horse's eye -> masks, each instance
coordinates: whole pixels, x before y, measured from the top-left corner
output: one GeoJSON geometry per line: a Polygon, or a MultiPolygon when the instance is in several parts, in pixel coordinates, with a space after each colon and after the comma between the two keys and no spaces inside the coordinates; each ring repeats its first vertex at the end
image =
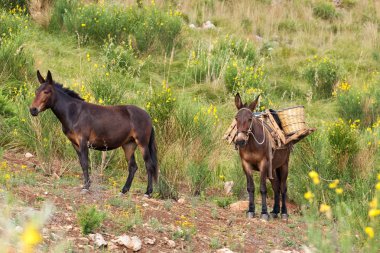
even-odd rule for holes
{"type": "Polygon", "coordinates": [[[45,89],[44,94],[48,94],[52,91],[49,90],[46,90],[45,89]]]}

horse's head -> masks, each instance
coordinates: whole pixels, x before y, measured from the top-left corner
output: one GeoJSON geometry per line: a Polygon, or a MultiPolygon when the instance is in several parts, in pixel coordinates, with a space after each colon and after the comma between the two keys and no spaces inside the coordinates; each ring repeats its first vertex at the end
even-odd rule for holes
{"type": "Polygon", "coordinates": [[[46,80],[42,77],[39,71],[37,71],[37,76],[40,83],[40,85],[38,89],[37,89],[35,93],[35,97],[30,108],[30,113],[34,116],[36,116],[41,112],[52,107],[54,100],[55,96],[54,83],[50,70],[47,74],[46,80]]]}
{"type": "Polygon", "coordinates": [[[254,119],[253,112],[256,107],[258,103],[259,97],[260,95],[251,103],[247,106],[243,103],[239,94],[238,92],[235,97],[235,104],[238,110],[238,111],[235,117],[237,124],[237,136],[235,141],[236,145],[240,146],[241,147],[247,144],[248,139],[250,133],[253,133],[253,123],[254,119]]]}

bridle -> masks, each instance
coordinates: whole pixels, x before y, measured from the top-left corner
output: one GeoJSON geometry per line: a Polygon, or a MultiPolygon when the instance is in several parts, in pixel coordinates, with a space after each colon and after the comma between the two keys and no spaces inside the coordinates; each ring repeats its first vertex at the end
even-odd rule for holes
{"type": "Polygon", "coordinates": [[[263,140],[260,142],[257,140],[253,132],[252,133],[253,122],[253,118],[254,118],[253,114],[251,110],[247,108],[243,108],[239,109],[236,115],[236,117],[238,113],[243,110],[248,110],[251,114],[252,115],[250,119],[251,119],[251,122],[249,127],[247,131],[237,131],[237,134],[242,133],[246,135],[244,146],[248,143],[249,137],[251,134],[258,145],[262,145],[265,141],[265,134],[264,123],[262,119],[260,119],[262,124],[263,130],[263,140]]]}

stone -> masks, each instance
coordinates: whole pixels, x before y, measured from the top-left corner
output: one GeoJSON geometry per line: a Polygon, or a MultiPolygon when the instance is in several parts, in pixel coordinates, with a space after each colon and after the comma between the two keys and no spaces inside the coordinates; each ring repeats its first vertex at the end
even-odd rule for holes
{"type": "Polygon", "coordinates": [[[215,27],[215,26],[212,22],[208,20],[208,21],[205,22],[202,26],[203,29],[214,29],[215,27]]]}
{"type": "Polygon", "coordinates": [[[136,236],[129,237],[128,235],[121,235],[123,236],[119,236],[116,240],[112,240],[112,242],[114,242],[120,245],[127,247],[128,249],[132,249],[134,251],[139,251],[142,247],[142,243],[140,239],[136,236]]]}
{"type": "Polygon", "coordinates": [[[154,238],[151,239],[151,238],[146,237],[143,239],[144,243],[145,244],[154,245],[156,241],[156,239],[154,238]]]}
{"type": "Polygon", "coordinates": [[[230,210],[233,211],[240,212],[248,210],[249,202],[250,201],[239,201],[237,202],[236,202],[230,205],[230,210]]]}
{"type": "Polygon", "coordinates": [[[108,243],[105,240],[101,234],[97,233],[95,234],[90,234],[89,236],[92,241],[94,241],[95,245],[99,248],[107,246],[108,243]]]}
{"type": "Polygon", "coordinates": [[[225,193],[228,194],[226,195],[231,194],[233,185],[234,185],[234,182],[232,181],[228,181],[224,183],[224,187],[225,193]]]}
{"type": "Polygon", "coordinates": [[[166,244],[167,244],[169,248],[175,248],[176,247],[176,243],[172,240],[170,240],[166,237],[164,237],[164,240],[166,244]]]}
{"type": "Polygon", "coordinates": [[[132,236],[131,238],[131,242],[132,242],[129,248],[133,250],[134,252],[139,251],[142,247],[142,243],[140,239],[136,236],[132,236]]]}
{"type": "Polygon", "coordinates": [[[233,251],[227,248],[224,248],[217,250],[216,253],[235,253],[233,251]]]}
{"type": "Polygon", "coordinates": [[[34,157],[34,155],[28,152],[27,153],[26,152],[24,156],[26,157],[24,158],[30,158],[34,157]]]}
{"type": "Polygon", "coordinates": [[[197,27],[193,24],[189,24],[189,28],[194,29],[197,27]]]}
{"type": "Polygon", "coordinates": [[[183,198],[179,198],[177,202],[180,204],[183,204],[187,201],[183,198]]]}

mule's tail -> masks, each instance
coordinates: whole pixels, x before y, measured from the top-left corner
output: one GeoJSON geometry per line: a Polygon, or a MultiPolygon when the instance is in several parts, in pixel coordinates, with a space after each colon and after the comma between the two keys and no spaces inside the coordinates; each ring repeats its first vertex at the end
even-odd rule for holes
{"type": "Polygon", "coordinates": [[[154,169],[153,174],[153,178],[156,183],[158,179],[159,170],[158,167],[157,152],[157,148],[155,138],[155,132],[153,126],[152,129],[149,142],[149,150],[150,154],[154,169]]]}

